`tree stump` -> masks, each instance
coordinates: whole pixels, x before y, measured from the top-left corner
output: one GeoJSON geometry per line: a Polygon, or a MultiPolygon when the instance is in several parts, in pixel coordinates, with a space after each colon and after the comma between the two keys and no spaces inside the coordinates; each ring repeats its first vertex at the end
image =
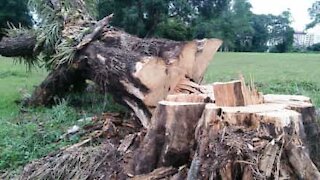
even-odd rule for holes
{"type": "MultiPolygon", "coordinates": [[[[146,136],[141,144],[135,159],[135,174],[145,174],[162,167],[177,167],[187,164],[188,170],[188,179],[263,179],[267,178],[278,179],[320,179],[320,174],[310,157],[308,149],[309,137],[305,130],[309,123],[315,123],[313,106],[307,97],[299,96],[269,95],[257,95],[253,88],[246,87],[241,81],[227,82],[229,96],[222,96],[216,92],[214,97],[220,96],[220,101],[231,102],[228,106],[220,106],[214,103],[205,103],[206,96],[202,94],[184,94],[168,96],[166,100],[159,103],[146,136]],[[258,102],[256,104],[236,106],[235,101],[230,101],[230,96],[234,98],[238,97],[238,92],[243,93],[243,89],[249,90],[246,95],[242,96],[242,102],[249,102],[246,98],[250,98],[250,102],[258,102]],[[257,96],[259,100],[252,101],[257,96]],[[252,93],[253,98],[247,95],[252,93]],[[234,90],[236,86],[240,91],[234,90]]],[[[224,94],[226,91],[215,91],[224,94]]],[[[317,132],[318,128],[312,131],[317,132]]]]}
{"type": "Polygon", "coordinates": [[[202,113],[205,105],[204,100],[201,96],[195,96],[176,95],[168,97],[171,101],[160,101],[152,119],[150,127],[139,150],[137,151],[135,161],[136,162],[135,171],[138,174],[149,173],[158,167],[167,166],[171,166],[178,167],[187,163],[188,163],[194,145],[194,132],[202,113]]]}

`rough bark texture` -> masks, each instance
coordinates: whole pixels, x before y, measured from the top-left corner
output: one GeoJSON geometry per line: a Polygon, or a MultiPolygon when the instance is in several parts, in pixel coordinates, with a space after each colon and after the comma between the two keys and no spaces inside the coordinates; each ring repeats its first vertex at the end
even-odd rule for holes
{"type": "Polygon", "coordinates": [[[193,142],[195,128],[205,106],[203,99],[202,102],[191,102],[163,101],[160,102],[152,119],[151,125],[145,138],[135,156],[135,173],[138,174],[148,173],[157,167],[170,166],[178,167],[188,163],[194,144],[194,140],[193,142]]]}
{"type": "MultiPolygon", "coordinates": [[[[104,91],[111,93],[117,101],[129,107],[139,119],[146,130],[146,136],[143,130],[139,133],[128,132],[121,143],[117,137],[121,131],[109,118],[104,127],[108,145],[102,154],[98,152],[94,157],[85,153],[80,156],[78,151],[68,152],[90,142],[90,138],[58,154],[55,159],[47,158],[27,171],[34,179],[46,179],[64,177],[92,178],[126,179],[130,178],[143,179],[186,179],[224,179],[320,179],[320,173],[312,161],[319,156],[313,150],[312,144],[319,132],[314,115],[315,111],[310,99],[298,96],[280,96],[274,95],[262,97],[255,89],[245,86],[243,79],[229,84],[227,88],[214,89],[214,93],[200,85],[209,62],[221,44],[220,40],[214,39],[196,40],[188,42],[179,42],[161,39],[141,39],[116,29],[107,27],[108,17],[99,22],[94,22],[86,10],[84,0],[70,0],[71,8],[82,13],[78,17],[65,17],[61,38],[77,38],[81,24],[93,25],[91,33],[78,41],[76,56],[70,64],[63,64],[53,70],[36,90],[29,101],[30,105],[48,105],[57,97],[61,97],[86,79],[92,80],[104,91]],[[83,173],[76,173],[81,168],[83,173]],[[185,93],[177,95],[176,92],[185,93]],[[102,164],[105,169],[100,169],[102,164]]],[[[35,37],[23,35],[12,38],[3,38],[0,44],[0,54],[6,56],[29,56],[34,55],[35,37]]],[[[51,0],[52,7],[58,14],[66,11],[59,0],[51,0]]]]}
{"type": "Polygon", "coordinates": [[[3,37],[0,42],[0,55],[10,57],[15,57],[19,56],[26,57],[32,57],[34,54],[34,50],[36,43],[36,37],[33,35],[26,34],[22,34],[15,37],[3,37]]]}
{"type": "Polygon", "coordinates": [[[65,96],[65,94],[69,93],[74,90],[76,91],[85,88],[86,73],[83,69],[85,64],[81,63],[75,64],[74,62],[73,66],[61,66],[49,73],[49,74],[45,79],[34,91],[30,99],[26,99],[24,103],[30,106],[37,106],[50,105],[54,103],[54,101],[59,99],[65,96]]]}
{"type": "MultiPolygon", "coordinates": [[[[316,155],[309,154],[308,147],[309,143],[304,121],[316,122],[311,117],[315,115],[312,109],[312,104],[304,101],[304,97],[298,96],[294,99],[287,96],[266,95],[266,100],[269,103],[244,106],[229,107],[221,106],[214,104],[206,104],[200,119],[194,118],[193,125],[186,129],[179,126],[171,126],[174,124],[188,124],[190,117],[194,117],[195,113],[189,113],[194,111],[199,107],[194,105],[181,115],[179,109],[171,110],[175,106],[182,108],[186,104],[192,102],[198,103],[201,98],[196,98],[196,95],[184,95],[168,96],[167,101],[160,103],[153,120],[152,124],[139,148],[138,152],[135,156],[135,173],[138,174],[152,172],[155,168],[175,166],[181,166],[182,164],[173,160],[179,160],[179,157],[184,157],[184,163],[188,165],[188,179],[262,179],[266,178],[277,179],[293,179],[297,178],[308,179],[319,179],[319,172],[310,157],[316,158],[316,155]],[[189,146],[188,154],[183,153],[186,151],[173,151],[175,156],[171,156],[169,163],[160,163],[165,162],[163,152],[169,152],[176,144],[176,139],[169,137],[175,137],[181,130],[191,132],[194,136],[184,136],[184,140],[186,139],[195,146],[189,146]],[[174,121],[172,121],[171,114],[176,114],[174,121]]],[[[204,97],[199,94],[198,97],[204,97]]]]}

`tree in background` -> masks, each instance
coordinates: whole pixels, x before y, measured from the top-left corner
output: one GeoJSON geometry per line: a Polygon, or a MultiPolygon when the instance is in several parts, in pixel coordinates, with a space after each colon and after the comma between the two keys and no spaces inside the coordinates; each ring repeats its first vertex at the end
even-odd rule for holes
{"type": "Polygon", "coordinates": [[[256,52],[264,52],[268,50],[269,30],[270,15],[254,15],[256,14],[252,15],[251,21],[250,23],[253,29],[253,32],[251,38],[251,46],[249,47],[249,51],[256,52]]]}
{"type": "Polygon", "coordinates": [[[246,0],[234,0],[234,4],[232,10],[233,10],[232,21],[233,19],[233,24],[235,28],[233,29],[235,37],[234,38],[234,47],[235,45],[234,51],[242,52],[249,51],[249,49],[252,45],[252,35],[254,32],[254,30],[252,26],[251,21],[253,14],[250,9],[252,8],[251,4],[246,0]]]}
{"type": "Polygon", "coordinates": [[[273,46],[270,51],[272,52],[276,52],[281,53],[287,52],[292,49],[292,45],[294,40],[293,36],[294,34],[294,29],[290,26],[291,22],[291,15],[289,11],[284,11],[281,15],[277,16],[269,15],[271,16],[270,31],[270,37],[269,41],[272,45],[273,46]]]}
{"type": "MultiPolygon", "coordinates": [[[[278,16],[270,15],[256,15],[251,12],[251,5],[248,0],[98,0],[98,7],[92,7],[93,11],[97,11],[97,16],[101,18],[112,13],[116,14],[115,15],[112,22],[112,26],[119,27],[132,34],[142,37],[157,37],[166,38],[174,40],[189,40],[195,38],[218,38],[223,39],[224,43],[221,50],[228,51],[250,52],[253,51],[263,52],[269,49],[268,45],[273,45],[272,52],[285,52],[290,50],[293,39],[293,31],[290,25],[290,15],[289,13],[278,16]]],[[[8,21],[17,26],[20,23],[28,27],[32,24],[30,15],[27,9],[27,1],[23,0],[1,0],[0,13],[0,22],[1,28],[6,27],[8,21]]],[[[315,4],[310,12],[315,18],[319,16],[317,13],[315,4]]],[[[85,0],[88,1],[96,1],[94,0],[85,0]]]]}
{"type": "Polygon", "coordinates": [[[316,3],[315,1],[311,8],[309,8],[309,12],[311,19],[312,17],[312,22],[306,26],[308,27],[306,28],[311,28],[320,23],[320,1],[316,1],[316,3]]]}
{"type": "Polygon", "coordinates": [[[307,48],[308,51],[320,51],[320,43],[316,43],[318,44],[315,44],[307,48]]]}
{"type": "MultiPolygon", "coordinates": [[[[14,25],[18,27],[20,23],[22,26],[26,26],[28,27],[32,25],[32,19],[29,13],[27,5],[28,1],[26,0],[0,0],[0,29],[8,28],[8,23],[12,23],[14,25]]],[[[0,30],[0,39],[4,34],[4,32],[0,30]]]]}
{"type": "Polygon", "coordinates": [[[251,12],[251,3],[247,0],[152,0],[99,0],[98,12],[100,18],[112,13],[116,14],[111,25],[122,28],[129,33],[137,35],[140,37],[159,37],[177,40],[187,40],[195,38],[218,38],[223,39],[224,43],[222,47],[223,51],[231,51],[248,52],[253,51],[264,52],[269,49],[268,45],[273,45],[272,52],[285,52],[290,50],[293,40],[293,30],[290,26],[290,12],[285,12],[279,16],[269,15],[256,15],[251,12]]]}

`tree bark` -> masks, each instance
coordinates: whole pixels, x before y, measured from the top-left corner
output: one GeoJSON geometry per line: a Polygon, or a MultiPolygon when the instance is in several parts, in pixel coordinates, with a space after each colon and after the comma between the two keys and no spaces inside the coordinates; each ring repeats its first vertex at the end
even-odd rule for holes
{"type": "Polygon", "coordinates": [[[56,100],[63,98],[67,94],[73,91],[82,91],[85,86],[85,82],[87,75],[85,69],[85,65],[82,61],[81,63],[75,63],[71,66],[60,66],[53,71],[51,71],[47,77],[43,81],[33,92],[32,96],[28,99],[25,100],[24,105],[33,106],[42,106],[54,104],[56,100]]]}
{"type": "Polygon", "coordinates": [[[36,38],[34,35],[28,34],[22,34],[15,37],[3,37],[1,41],[0,42],[0,55],[8,57],[18,57],[16,56],[25,57],[32,57],[35,55],[34,50],[36,43],[36,38]]]}
{"type": "Polygon", "coordinates": [[[164,166],[168,167],[171,166],[178,167],[187,163],[192,152],[193,146],[195,145],[193,140],[194,136],[195,128],[204,108],[204,99],[195,96],[194,98],[188,100],[184,99],[185,96],[176,95],[176,98],[171,97],[171,99],[175,99],[177,101],[160,101],[146,136],[140,146],[140,150],[135,154],[135,174],[142,174],[151,172],[155,168],[164,166]]]}
{"type": "MultiPolygon", "coordinates": [[[[196,40],[188,42],[179,42],[162,39],[141,39],[113,28],[109,28],[103,27],[110,18],[106,18],[107,21],[103,20],[103,26],[99,27],[99,22],[95,27],[94,36],[88,35],[80,44],[74,61],[70,64],[63,64],[53,70],[35,91],[27,104],[32,105],[49,105],[54,101],[54,97],[63,97],[70,88],[79,82],[83,82],[87,79],[94,81],[101,89],[113,95],[118,102],[130,108],[136,115],[144,127],[149,127],[151,116],[158,102],[166,98],[167,95],[174,92],[177,86],[181,81],[186,79],[191,82],[195,80],[199,82],[203,79],[203,75],[210,60],[221,44],[220,40],[214,39],[198,41],[196,40]]],[[[27,52],[32,52],[30,48],[27,52]]]]}

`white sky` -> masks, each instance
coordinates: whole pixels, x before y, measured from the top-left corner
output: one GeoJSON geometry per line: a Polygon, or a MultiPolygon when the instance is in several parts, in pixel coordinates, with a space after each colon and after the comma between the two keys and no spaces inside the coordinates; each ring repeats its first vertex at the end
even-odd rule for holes
{"type": "MultiPolygon", "coordinates": [[[[252,11],[256,14],[271,14],[278,15],[284,11],[289,9],[292,15],[293,21],[292,25],[295,30],[298,31],[303,31],[305,28],[306,24],[308,24],[311,20],[308,13],[308,10],[316,0],[248,0],[251,2],[252,6],[252,11]]],[[[318,27],[311,30],[309,30],[313,33],[315,33],[320,34],[320,28],[318,25],[318,27]]]]}

